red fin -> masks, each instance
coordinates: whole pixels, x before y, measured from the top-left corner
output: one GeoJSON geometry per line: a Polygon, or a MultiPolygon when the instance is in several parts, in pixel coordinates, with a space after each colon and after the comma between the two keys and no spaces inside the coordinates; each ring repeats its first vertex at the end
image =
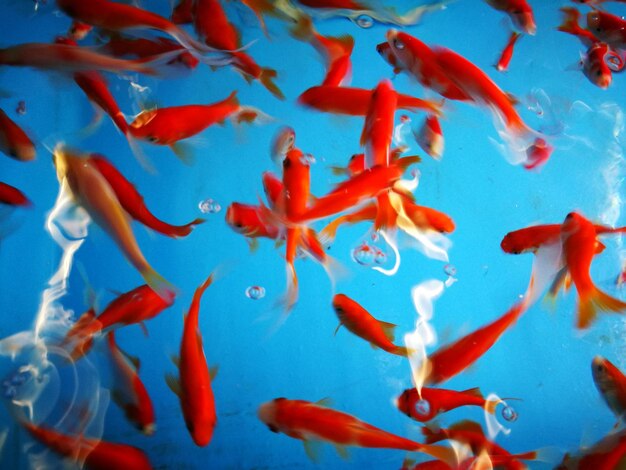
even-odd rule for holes
{"type": "Polygon", "coordinates": [[[620,313],[626,310],[626,304],[618,299],[612,297],[595,287],[593,291],[587,295],[579,297],[578,316],[577,328],[587,328],[592,323],[596,316],[598,311],[603,311],[620,313]]]}
{"type": "Polygon", "coordinates": [[[479,398],[484,398],[484,397],[479,388],[480,387],[475,387],[461,392],[459,392],[470,396],[471,396],[479,398]]]}

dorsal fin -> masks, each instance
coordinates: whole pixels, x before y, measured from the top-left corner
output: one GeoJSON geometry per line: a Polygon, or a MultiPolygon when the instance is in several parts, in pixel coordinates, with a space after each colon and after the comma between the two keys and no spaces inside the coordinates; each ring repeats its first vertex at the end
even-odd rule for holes
{"type": "Polygon", "coordinates": [[[166,373],[165,378],[166,382],[169,388],[180,398],[182,397],[182,391],[179,379],[171,373],[166,373]]]}
{"type": "Polygon", "coordinates": [[[473,387],[475,388],[468,389],[461,392],[460,393],[471,396],[479,398],[484,398],[484,397],[479,388],[480,387],[473,387]]]}
{"type": "Polygon", "coordinates": [[[450,426],[449,430],[460,431],[465,431],[479,434],[484,435],[482,427],[477,423],[473,421],[469,420],[462,420],[450,426]]]}
{"type": "Polygon", "coordinates": [[[391,323],[380,321],[379,320],[379,324],[381,327],[385,336],[389,341],[394,342],[395,340],[395,329],[397,325],[391,323]]]}
{"type": "Polygon", "coordinates": [[[317,405],[317,406],[329,408],[332,406],[332,400],[330,397],[326,397],[321,399],[314,403],[317,405]]]}

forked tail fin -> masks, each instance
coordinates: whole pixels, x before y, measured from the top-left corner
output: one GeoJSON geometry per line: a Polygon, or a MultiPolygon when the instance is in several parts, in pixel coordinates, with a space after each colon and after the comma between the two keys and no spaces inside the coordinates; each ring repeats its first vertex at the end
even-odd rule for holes
{"type": "Polygon", "coordinates": [[[586,294],[580,296],[578,308],[577,327],[581,329],[589,327],[597,315],[598,311],[621,313],[626,310],[626,303],[605,293],[594,286],[593,290],[586,294]]]}

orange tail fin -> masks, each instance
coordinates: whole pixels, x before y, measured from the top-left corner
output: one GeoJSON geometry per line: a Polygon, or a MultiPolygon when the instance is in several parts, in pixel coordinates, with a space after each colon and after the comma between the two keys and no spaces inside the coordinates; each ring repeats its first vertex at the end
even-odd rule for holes
{"type": "Polygon", "coordinates": [[[585,295],[581,295],[579,299],[577,327],[583,329],[589,327],[597,315],[598,311],[602,311],[620,313],[626,310],[626,303],[607,294],[595,287],[594,287],[592,291],[585,295]]]}
{"type": "Polygon", "coordinates": [[[276,70],[269,68],[263,68],[260,75],[259,80],[264,87],[277,98],[283,100],[286,98],[282,92],[274,82],[274,80],[277,76],[276,70]]]}

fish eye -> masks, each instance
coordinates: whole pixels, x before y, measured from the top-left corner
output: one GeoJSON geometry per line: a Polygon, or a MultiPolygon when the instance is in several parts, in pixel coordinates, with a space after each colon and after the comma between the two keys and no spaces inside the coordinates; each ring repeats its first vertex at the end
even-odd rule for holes
{"type": "Polygon", "coordinates": [[[597,372],[601,373],[604,372],[605,369],[603,365],[602,364],[598,364],[596,368],[597,372]]]}
{"type": "Polygon", "coordinates": [[[400,50],[404,49],[405,45],[402,41],[396,38],[396,39],[393,40],[393,44],[395,48],[400,50]]]}
{"type": "Polygon", "coordinates": [[[152,136],[148,136],[147,135],[146,140],[152,143],[154,143],[158,141],[158,138],[154,136],[150,135],[152,136]]]}
{"type": "Polygon", "coordinates": [[[268,426],[269,430],[275,433],[278,433],[279,431],[279,429],[275,426],[271,424],[268,424],[268,426]]]}
{"type": "Polygon", "coordinates": [[[283,161],[283,168],[289,168],[291,166],[291,162],[289,158],[285,158],[283,161]]]}

